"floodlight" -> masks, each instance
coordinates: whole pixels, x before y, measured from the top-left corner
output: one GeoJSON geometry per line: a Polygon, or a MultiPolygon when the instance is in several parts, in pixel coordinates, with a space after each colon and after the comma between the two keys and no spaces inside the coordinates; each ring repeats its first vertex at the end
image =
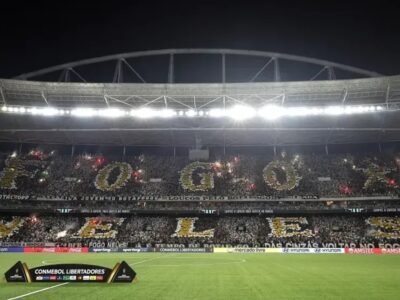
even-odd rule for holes
{"type": "Polygon", "coordinates": [[[216,108],[212,109],[208,113],[210,117],[215,117],[217,118],[225,116],[226,114],[224,109],[216,108]]]}
{"type": "Polygon", "coordinates": [[[274,120],[279,118],[285,114],[285,110],[283,107],[275,105],[266,105],[258,110],[258,116],[263,118],[267,120],[274,120]]]}
{"type": "Polygon", "coordinates": [[[98,110],[97,115],[102,117],[111,118],[117,118],[122,116],[125,114],[123,110],[116,108],[106,108],[108,109],[104,109],[98,110]]]}
{"type": "Polygon", "coordinates": [[[197,112],[193,110],[190,110],[186,111],[186,116],[191,117],[195,117],[197,114],[197,112]]]}
{"type": "Polygon", "coordinates": [[[71,111],[71,115],[75,116],[76,117],[92,117],[96,115],[96,110],[92,108],[76,108],[71,111]]]}
{"type": "Polygon", "coordinates": [[[256,110],[253,108],[249,106],[245,105],[237,105],[232,107],[227,110],[227,116],[235,120],[239,120],[240,121],[248,119],[254,117],[256,114],[256,110]]]}
{"type": "Polygon", "coordinates": [[[176,112],[174,110],[170,109],[163,109],[159,111],[159,116],[163,118],[170,118],[176,116],[176,112]]]}

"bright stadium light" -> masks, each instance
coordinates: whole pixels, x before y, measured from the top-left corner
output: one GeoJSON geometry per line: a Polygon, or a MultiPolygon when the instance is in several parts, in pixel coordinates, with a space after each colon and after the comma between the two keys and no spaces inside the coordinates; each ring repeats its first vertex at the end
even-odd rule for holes
{"type": "Polygon", "coordinates": [[[275,105],[266,105],[258,110],[258,116],[267,120],[274,120],[279,118],[285,114],[285,108],[275,105]]]}
{"type": "Polygon", "coordinates": [[[249,119],[255,116],[256,114],[256,110],[253,108],[249,106],[245,105],[237,105],[233,107],[228,109],[227,110],[227,116],[235,120],[241,121],[244,120],[249,119]]]}
{"type": "Polygon", "coordinates": [[[121,117],[125,115],[125,113],[123,110],[116,108],[109,108],[105,109],[101,109],[97,111],[97,115],[102,117],[111,118],[116,118],[121,117]]]}
{"type": "Polygon", "coordinates": [[[271,121],[284,117],[328,116],[335,116],[359,114],[374,113],[386,111],[390,111],[389,108],[379,105],[347,105],[325,106],[288,106],[269,104],[262,107],[257,110],[249,105],[240,104],[227,108],[212,108],[209,110],[198,110],[194,109],[184,110],[175,110],[167,108],[157,108],[143,107],[130,110],[125,110],[122,108],[101,108],[79,107],[72,109],[63,108],[45,107],[2,106],[0,111],[6,113],[25,114],[29,114],[41,116],[71,115],[75,117],[88,117],[117,118],[130,116],[143,119],[158,118],[186,117],[191,118],[203,117],[218,118],[230,118],[236,120],[241,121],[257,117],[271,121]]]}
{"type": "Polygon", "coordinates": [[[76,108],[71,111],[71,115],[75,116],[76,117],[92,117],[96,115],[96,110],[92,108],[76,108]]]}
{"type": "Polygon", "coordinates": [[[218,118],[226,116],[226,113],[224,109],[216,108],[212,109],[211,109],[208,114],[211,118],[212,117],[218,118]]]}
{"type": "Polygon", "coordinates": [[[164,118],[169,118],[175,116],[176,116],[177,113],[173,110],[169,109],[164,109],[160,110],[149,108],[141,108],[139,109],[135,109],[131,110],[130,115],[134,117],[145,119],[150,118],[155,118],[159,117],[164,118]]]}
{"type": "Polygon", "coordinates": [[[177,114],[178,113],[171,109],[161,109],[161,110],[149,108],[145,107],[146,108],[135,109],[131,110],[130,115],[134,117],[146,119],[147,118],[155,118],[159,117],[164,118],[170,118],[176,116],[177,114]]]}
{"type": "Polygon", "coordinates": [[[197,114],[198,113],[194,110],[190,110],[186,111],[186,116],[191,117],[195,117],[197,114]]]}
{"type": "Polygon", "coordinates": [[[321,113],[321,110],[317,109],[318,108],[302,107],[292,107],[287,109],[287,113],[285,113],[289,116],[303,116],[317,115],[321,113]]]}
{"type": "Polygon", "coordinates": [[[163,118],[170,118],[176,116],[177,114],[174,110],[170,109],[161,109],[163,110],[159,111],[159,116],[163,118]]]}
{"type": "Polygon", "coordinates": [[[344,114],[344,107],[338,106],[329,106],[324,109],[324,113],[327,115],[339,115],[344,114]]]}
{"type": "Polygon", "coordinates": [[[151,108],[150,108],[144,107],[146,108],[135,109],[131,110],[131,116],[139,118],[147,119],[148,118],[153,118],[157,116],[157,111],[151,108]]]}
{"type": "Polygon", "coordinates": [[[46,116],[54,116],[58,114],[58,110],[54,108],[52,108],[48,107],[50,108],[45,108],[41,109],[41,115],[46,116]]]}
{"type": "Polygon", "coordinates": [[[36,108],[38,107],[33,107],[30,112],[30,113],[34,115],[49,116],[54,116],[58,114],[58,110],[56,108],[46,107],[36,108]]]}

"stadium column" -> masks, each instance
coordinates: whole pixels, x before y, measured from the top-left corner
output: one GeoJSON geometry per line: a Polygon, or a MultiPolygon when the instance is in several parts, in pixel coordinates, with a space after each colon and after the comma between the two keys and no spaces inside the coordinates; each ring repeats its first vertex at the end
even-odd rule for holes
{"type": "Polygon", "coordinates": [[[222,71],[221,69],[222,77],[222,83],[225,83],[226,81],[226,74],[225,59],[225,53],[223,53],[221,59],[222,57],[222,71]]]}
{"type": "Polygon", "coordinates": [[[172,52],[169,57],[169,62],[168,79],[168,83],[173,83],[174,81],[174,55],[172,52]]]}
{"type": "Polygon", "coordinates": [[[274,81],[278,82],[281,81],[281,77],[279,63],[278,58],[275,57],[273,61],[274,63],[274,81]]]}

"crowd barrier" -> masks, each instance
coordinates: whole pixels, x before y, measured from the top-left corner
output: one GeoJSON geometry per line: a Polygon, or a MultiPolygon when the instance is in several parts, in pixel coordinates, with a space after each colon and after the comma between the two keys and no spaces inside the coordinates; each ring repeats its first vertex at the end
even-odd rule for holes
{"type": "Polygon", "coordinates": [[[140,248],[97,248],[81,247],[77,248],[73,247],[0,247],[0,253],[90,253],[128,253],[151,252],[174,253],[268,253],[291,254],[372,254],[378,255],[383,254],[400,254],[400,248],[262,248],[240,247],[233,247],[197,248],[162,248],[158,247],[140,248]]]}

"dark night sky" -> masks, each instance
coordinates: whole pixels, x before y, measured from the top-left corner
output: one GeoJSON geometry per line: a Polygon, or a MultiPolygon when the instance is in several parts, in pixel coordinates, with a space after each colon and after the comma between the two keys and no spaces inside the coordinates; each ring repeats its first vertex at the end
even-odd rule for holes
{"type": "Polygon", "coordinates": [[[244,1],[240,4],[233,4],[233,1],[163,1],[159,3],[150,1],[124,3],[116,1],[107,1],[103,4],[98,1],[87,1],[87,4],[66,4],[70,1],[54,1],[50,4],[40,4],[36,1],[29,1],[25,5],[21,2],[10,4],[2,3],[0,23],[1,28],[0,51],[0,78],[7,78],[26,72],[70,61],[116,53],[152,49],[175,48],[227,48],[261,50],[301,55],[319,58],[356,66],[391,75],[400,73],[400,25],[399,10],[386,1],[365,1],[359,2],[341,1],[266,1],[258,2],[244,1]]]}

